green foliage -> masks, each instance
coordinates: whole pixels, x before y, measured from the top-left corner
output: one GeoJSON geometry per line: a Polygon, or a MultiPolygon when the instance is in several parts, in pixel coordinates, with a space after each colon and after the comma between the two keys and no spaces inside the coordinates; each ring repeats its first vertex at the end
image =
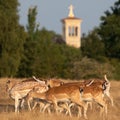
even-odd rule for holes
{"type": "Polygon", "coordinates": [[[33,69],[34,75],[46,77],[60,76],[60,73],[62,70],[64,58],[61,54],[59,47],[59,46],[51,42],[51,41],[47,39],[45,40],[38,41],[41,43],[38,43],[38,48],[37,55],[33,64],[33,69]]]}
{"type": "Polygon", "coordinates": [[[36,6],[32,8],[29,8],[28,14],[28,18],[27,33],[28,33],[27,36],[24,46],[24,54],[22,58],[21,63],[19,67],[19,70],[17,76],[26,77],[28,77],[32,75],[32,65],[34,61],[37,49],[36,46],[37,46],[37,42],[36,40],[38,28],[37,27],[39,26],[36,26],[36,20],[37,10],[36,6]]]}
{"type": "Polygon", "coordinates": [[[27,29],[29,36],[30,38],[31,36],[31,40],[33,36],[37,29],[37,27],[40,27],[35,25],[37,25],[36,22],[37,8],[36,6],[32,8],[29,8],[28,15],[28,22],[27,29]]]}
{"type": "Polygon", "coordinates": [[[73,47],[66,46],[62,46],[61,48],[61,52],[62,54],[65,58],[63,69],[62,73],[63,71],[63,73],[62,77],[67,78],[73,78],[73,75],[71,74],[71,70],[73,67],[73,65],[75,61],[79,61],[82,57],[81,52],[80,50],[73,47]]]}
{"type": "Polygon", "coordinates": [[[24,29],[20,26],[18,22],[19,18],[18,13],[17,15],[17,10],[18,4],[17,0],[1,0],[0,3],[0,76],[4,77],[8,77],[13,76],[15,75],[18,69],[20,62],[23,48],[24,38],[19,36],[24,36],[24,29]]]}
{"type": "Polygon", "coordinates": [[[82,47],[81,48],[83,56],[86,56],[90,58],[93,58],[100,61],[106,61],[105,54],[105,49],[104,44],[101,40],[97,32],[98,32],[97,28],[95,29],[88,34],[87,36],[83,36],[82,39],[82,47]]]}
{"type": "Polygon", "coordinates": [[[99,33],[105,45],[105,51],[107,56],[113,58],[120,58],[120,0],[119,0],[116,2],[115,3],[113,7],[111,7],[111,11],[107,11],[105,12],[105,16],[102,16],[101,19],[102,23],[100,24],[99,33]]]}
{"type": "Polygon", "coordinates": [[[80,60],[82,61],[78,61],[74,62],[73,69],[71,69],[71,70],[73,77],[73,78],[78,79],[83,79],[83,78],[85,79],[97,77],[95,78],[103,78],[103,75],[106,74],[112,77],[113,77],[113,75],[114,67],[108,63],[104,63],[104,65],[102,62],[102,64],[93,59],[92,59],[85,57],[80,60]]]}
{"type": "Polygon", "coordinates": [[[112,67],[113,65],[115,69],[113,73],[114,76],[113,76],[115,80],[120,80],[120,60],[118,59],[111,59],[110,62],[112,65],[112,67]]]}
{"type": "Polygon", "coordinates": [[[58,59],[62,57],[60,56],[59,55],[58,47],[55,45],[54,45],[52,41],[51,41],[54,35],[54,32],[48,31],[44,28],[40,31],[39,30],[39,35],[37,41],[37,52],[33,63],[32,70],[33,68],[33,73],[34,75],[47,77],[48,76],[54,76],[57,71],[58,70],[55,70],[57,66],[60,71],[60,63],[57,62],[61,59],[58,59]]]}

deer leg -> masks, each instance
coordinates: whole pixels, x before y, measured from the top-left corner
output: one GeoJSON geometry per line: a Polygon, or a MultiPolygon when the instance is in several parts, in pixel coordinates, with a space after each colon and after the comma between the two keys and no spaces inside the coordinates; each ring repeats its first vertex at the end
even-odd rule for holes
{"type": "Polygon", "coordinates": [[[24,108],[24,106],[25,100],[23,99],[22,98],[20,107],[23,108],[24,108]]]}
{"type": "Polygon", "coordinates": [[[32,110],[34,110],[38,103],[39,102],[35,102],[32,108],[32,110]]]}
{"type": "Polygon", "coordinates": [[[15,98],[15,113],[19,113],[19,106],[20,102],[18,98],[15,98]]]}

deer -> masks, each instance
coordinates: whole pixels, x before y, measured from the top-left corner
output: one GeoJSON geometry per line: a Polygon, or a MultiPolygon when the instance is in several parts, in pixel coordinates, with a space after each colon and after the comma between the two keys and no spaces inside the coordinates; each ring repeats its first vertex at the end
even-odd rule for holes
{"type": "Polygon", "coordinates": [[[108,80],[106,75],[105,73],[104,78],[103,80],[98,80],[94,79],[94,82],[90,85],[94,86],[98,86],[103,89],[104,89],[104,93],[106,97],[107,96],[111,102],[111,105],[114,106],[113,98],[110,93],[110,89],[111,85],[110,81],[108,80]]]}
{"type": "MultiPolygon", "coordinates": [[[[104,108],[100,110],[103,110],[100,112],[100,116],[104,110],[107,115],[107,105],[104,99],[104,97],[106,93],[107,89],[106,82],[103,83],[102,81],[96,82],[96,80],[94,84],[94,81],[92,82],[88,85],[85,85],[86,82],[81,83],[79,82],[70,83],[66,83],[66,87],[68,85],[69,88],[69,85],[75,85],[80,86],[80,95],[81,93],[80,97],[81,95],[80,99],[88,104],[92,105],[91,103],[94,101],[99,104],[101,108],[104,108]],[[106,87],[101,87],[104,86],[106,87]]],[[[69,112],[70,107],[74,105],[77,105],[73,102],[68,105],[66,106],[68,107],[67,109],[69,112]]],[[[81,116],[81,112],[79,112],[78,117],[81,116]]],[[[78,110],[81,111],[81,109],[78,105],[78,110]]],[[[64,107],[66,107],[65,104],[64,107]]]]}
{"type": "MultiPolygon", "coordinates": [[[[67,83],[63,83],[63,81],[56,79],[50,79],[48,83],[46,82],[49,87],[50,88],[58,86],[67,85],[74,85],[72,84],[78,85],[82,87],[89,86],[93,81],[94,80],[87,82],[75,82],[67,83]]],[[[30,104],[33,99],[35,102],[35,103],[32,109],[33,110],[38,103],[41,107],[44,107],[39,109],[41,110],[40,111],[42,110],[40,109],[43,109],[43,113],[45,110],[45,108],[46,110],[48,105],[48,109],[50,105],[46,102],[43,102],[43,99],[41,103],[41,100],[35,99],[34,100],[31,96],[31,101],[30,99],[28,103],[29,109],[30,111],[31,109],[30,104]],[[43,104],[45,103],[45,105],[43,104]]],[[[62,107],[59,111],[62,112],[65,108],[66,112],[66,115],[68,113],[71,117],[72,115],[71,114],[70,107],[71,107],[76,104],[72,103],[73,102],[61,102],[63,103],[59,105],[62,107]]],[[[35,89],[34,92],[36,92],[35,89]]],[[[81,109],[80,106],[79,109],[81,109]]],[[[81,114],[78,115],[81,116],[81,114]]]]}
{"type": "Polygon", "coordinates": [[[92,101],[90,102],[95,101],[97,104],[98,102],[98,105],[102,108],[102,112],[99,114],[102,115],[100,114],[104,111],[107,115],[107,105],[104,99],[105,94],[104,93],[105,90],[97,86],[91,86],[93,85],[86,87],[85,87],[81,89],[80,87],[80,95],[81,93],[80,97],[82,97],[80,99],[86,102],[89,101],[87,102],[92,101]]]}
{"type": "Polygon", "coordinates": [[[29,98],[38,98],[42,100],[44,100],[48,102],[53,105],[56,112],[58,113],[58,111],[60,108],[60,106],[58,106],[58,102],[70,102],[70,101],[77,104],[78,105],[82,107],[83,107],[84,112],[82,113],[84,113],[84,117],[87,118],[86,112],[87,110],[87,106],[86,102],[82,101],[80,98],[80,94],[79,87],[76,85],[64,85],[60,86],[51,88],[47,91],[43,93],[38,93],[33,90],[32,90],[29,92],[27,98],[28,96],[28,105],[29,103],[29,98]]]}
{"type": "MultiPolygon", "coordinates": [[[[47,104],[47,102],[43,102],[43,101],[37,99],[34,99],[34,104],[33,107],[31,108],[31,105],[30,104],[33,101],[33,98],[31,98],[31,100],[29,100],[28,107],[30,111],[32,110],[35,109],[36,105],[39,104],[40,107],[40,111],[44,112],[47,108],[49,108],[50,105],[49,104],[47,104]]],[[[48,88],[57,87],[57,86],[60,86],[64,84],[64,82],[58,79],[49,79],[49,80],[44,80],[45,81],[45,83],[48,86],[48,88]]],[[[34,79],[38,81],[40,81],[40,79],[38,79],[35,76],[33,76],[34,79]]],[[[36,91],[37,93],[42,93],[41,89],[40,91],[36,91]]],[[[50,110],[48,110],[50,114],[50,110]]],[[[35,91],[35,90],[34,91],[35,91]]],[[[45,91],[44,91],[45,92],[45,91]]]]}
{"type": "MultiPolygon", "coordinates": [[[[100,106],[104,106],[105,112],[107,115],[107,107],[105,106],[107,106],[104,100],[103,101],[103,97],[107,96],[110,100],[112,104],[113,107],[113,100],[110,94],[110,82],[107,78],[105,74],[104,76],[104,80],[94,80],[93,78],[92,82],[87,81],[86,83],[86,81],[82,82],[77,82],[67,83],[64,84],[68,85],[73,85],[78,84],[76,85],[81,86],[85,89],[82,90],[87,89],[90,87],[92,87],[91,91],[90,92],[90,93],[94,93],[94,90],[97,89],[96,91],[98,91],[98,93],[101,92],[101,96],[99,97],[101,97],[101,101],[103,105],[100,106]]],[[[92,109],[92,100],[89,101],[88,99],[87,104],[90,105],[91,109],[92,109]]],[[[67,106],[70,110],[71,105],[72,106],[77,104],[71,103],[67,106]]],[[[81,116],[80,111],[78,115],[79,116],[81,116]]],[[[79,109],[78,107],[79,111],[81,110],[80,106],[79,109]]],[[[65,103],[64,106],[66,105],[65,103]]],[[[71,114],[70,111],[69,113],[71,114]]],[[[96,99],[95,97],[94,99],[96,99]]]]}
{"type": "MultiPolygon", "coordinates": [[[[103,83],[103,81],[95,81],[93,80],[89,82],[90,81],[86,82],[87,81],[83,82],[77,82],[65,83],[61,86],[60,86],[59,90],[60,88],[62,91],[62,87],[66,88],[68,87],[73,88],[69,86],[75,86],[79,88],[85,88],[85,91],[87,87],[91,86],[92,88],[90,93],[92,93],[91,95],[92,97],[90,98],[96,100],[97,103],[99,103],[94,96],[92,96],[94,90],[95,88],[97,92],[100,93],[101,101],[102,101],[101,106],[103,106],[106,112],[107,110],[107,109],[105,101],[104,102],[103,97],[106,93],[107,87],[109,86],[107,86],[109,81],[107,81],[105,76],[104,75],[105,79],[103,83]],[[97,89],[98,88],[100,89],[97,89]]],[[[65,108],[69,113],[71,117],[71,113],[70,108],[72,105],[78,105],[79,109],[79,111],[81,110],[81,109],[80,105],[77,104],[73,101],[70,100],[66,101],[62,101],[66,104],[63,104],[61,107],[65,108]]],[[[57,110],[58,108],[57,103],[60,101],[58,100],[56,104],[53,102],[55,107],[56,107],[57,110]]],[[[81,101],[85,101],[82,103],[86,102],[84,99],[79,100],[81,101]]],[[[81,116],[81,112],[78,112],[80,113],[77,115],[81,116]]],[[[32,95],[30,95],[34,98],[36,96],[32,95]]],[[[85,113],[87,112],[84,112],[84,117],[86,116],[85,113]]],[[[87,104],[89,103],[89,100],[87,100],[87,104]]],[[[90,100],[91,103],[93,101],[91,100],[90,100]]],[[[39,95],[38,95],[40,99],[41,99],[39,95]]],[[[85,110],[88,108],[86,107],[85,107],[86,109],[85,110]]],[[[57,87],[53,88],[56,89],[56,88],[57,87]]],[[[46,99],[45,97],[44,100],[46,99]]],[[[34,92],[35,94],[35,91],[34,92]]],[[[37,96],[36,97],[37,99],[37,96]]]]}
{"type": "Polygon", "coordinates": [[[37,86],[42,87],[40,86],[44,87],[43,86],[47,89],[48,89],[44,81],[38,81],[40,82],[33,80],[35,79],[29,79],[19,82],[16,83],[10,80],[9,79],[6,83],[6,90],[8,93],[10,97],[11,98],[15,100],[15,113],[19,113],[19,108],[22,100],[22,104],[23,102],[25,97],[30,91],[31,89],[32,91],[33,87],[37,86]]]}
{"type": "MultiPolygon", "coordinates": [[[[45,102],[41,100],[41,101],[37,99],[34,99],[34,104],[32,108],[31,107],[30,103],[33,102],[33,97],[29,97],[29,100],[28,107],[30,111],[34,109],[35,109],[36,105],[39,103],[41,111],[40,109],[41,112],[42,110],[45,106],[45,104],[48,102],[45,102]]],[[[45,92],[50,88],[46,85],[42,86],[38,85],[34,87],[33,88],[36,93],[41,93],[45,92]]],[[[26,97],[25,98],[28,102],[28,97],[26,97]]]]}

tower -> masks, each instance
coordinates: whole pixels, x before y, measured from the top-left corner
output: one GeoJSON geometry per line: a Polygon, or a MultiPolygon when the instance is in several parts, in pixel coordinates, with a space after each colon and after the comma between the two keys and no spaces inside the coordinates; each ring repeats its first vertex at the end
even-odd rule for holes
{"type": "Polygon", "coordinates": [[[81,47],[81,24],[82,20],[80,18],[76,18],[74,15],[73,8],[74,10],[73,5],[70,5],[69,8],[69,12],[68,17],[61,20],[62,22],[62,32],[63,38],[66,44],[74,47],[79,48],[81,47]]]}

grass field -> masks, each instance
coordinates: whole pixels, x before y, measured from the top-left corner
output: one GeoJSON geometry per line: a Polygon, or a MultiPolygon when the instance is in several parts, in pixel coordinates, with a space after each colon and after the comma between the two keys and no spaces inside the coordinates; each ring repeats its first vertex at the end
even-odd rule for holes
{"type": "MultiPolygon", "coordinates": [[[[18,114],[15,114],[14,111],[14,100],[10,99],[7,92],[6,93],[6,89],[5,84],[8,79],[6,78],[1,78],[0,81],[0,120],[78,120],[78,118],[76,116],[72,117],[72,118],[63,114],[59,114],[59,115],[54,114],[54,113],[50,115],[46,113],[40,113],[38,109],[34,109],[36,110],[29,112],[27,109],[27,105],[26,108],[24,110],[20,110],[22,111],[18,114]]],[[[104,120],[120,120],[120,82],[116,81],[111,81],[111,94],[113,97],[114,102],[114,106],[113,108],[109,102],[108,104],[108,114],[106,118],[104,118],[104,120]]],[[[89,107],[87,114],[89,119],[90,120],[102,120],[103,118],[102,119],[99,115],[99,108],[95,106],[97,105],[95,104],[93,104],[93,108],[91,111],[89,107]]],[[[83,118],[79,118],[79,120],[84,120],[83,118]]],[[[19,79],[15,79],[13,80],[17,80],[19,79]]]]}

